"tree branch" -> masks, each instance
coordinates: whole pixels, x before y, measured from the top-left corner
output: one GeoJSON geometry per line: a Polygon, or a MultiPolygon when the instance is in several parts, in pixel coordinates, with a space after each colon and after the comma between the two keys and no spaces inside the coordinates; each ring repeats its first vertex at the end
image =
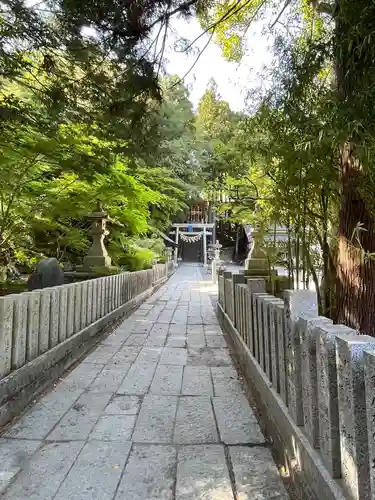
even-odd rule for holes
{"type": "Polygon", "coordinates": [[[150,30],[157,24],[162,21],[166,21],[179,12],[183,11],[188,9],[195,4],[198,3],[198,0],[189,0],[177,7],[173,10],[169,12],[165,13],[154,21],[149,27],[149,31],[150,30]]]}
{"type": "Polygon", "coordinates": [[[286,0],[286,1],[283,7],[276,18],[274,22],[271,24],[270,29],[272,29],[278,22],[284,12],[288,6],[291,2],[291,0],[286,0]]]}

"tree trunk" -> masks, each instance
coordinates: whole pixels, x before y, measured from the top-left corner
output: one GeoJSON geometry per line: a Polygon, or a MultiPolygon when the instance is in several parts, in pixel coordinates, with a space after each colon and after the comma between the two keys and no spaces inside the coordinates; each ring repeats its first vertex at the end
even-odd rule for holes
{"type": "Polygon", "coordinates": [[[236,223],[236,238],[234,252],[234,257],[233,261],[236,262],[238,262],[239,254],[239,239],[241,226],[240,225],[236,223]]]}
{"type": "MultiPolygon", "coordinates": [[[[361,186],[366,186],[366,175],[355,155],[355,138],[349,136],[341,149],[340,165],[341,177],[341,198],[339,220],[338,277],[337,321],[358,330],[363,334],[375,335],[375,261],[366,258],[366,254],[375,252],[375,237],[373,221],[361,192],[361,186]]],[[[374,69],[371,55],[372,48],[365,45],[367,33],[365,29],[373,30],[372,26],[363,25],[363,6],[367,6],[368,2],[347,2],[337,0],[335,11],[336,32],[335,36],[336,68],[336,80],[339,99],[343,110],[358,110],[357,114],[361,112],[361,94],[369,85],[368,77],[374,69]],[[362,49],[353,51],[351,45],[355,33],[355,44],[362,49]]],[[[371,15],[369,10],[367,16],[371,15]]]]}
{"type": "Polygon", "coordinates": [[[375,336],[375,262],[365,257],[365,253],[375,253],[375,238],[373,222],[358,188],[363,181],[364,174],[353,157],[352,145],[348,142],[343,149],[341,160],[342,180],[342,191],[340,211],[339,231],[338,276],[339,294],[337,306],[338,321],[358,330],[363,334],[375,336]],[[362,223],[363,230],[357,224],[362,223]]]}

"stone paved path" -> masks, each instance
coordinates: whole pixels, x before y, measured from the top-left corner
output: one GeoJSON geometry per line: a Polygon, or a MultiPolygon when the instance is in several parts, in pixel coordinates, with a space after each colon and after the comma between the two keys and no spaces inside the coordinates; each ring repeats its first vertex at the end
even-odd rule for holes
{"type": "Polygon", "coordinates": [[[125,500],[285,500],[287,496],[256,420],[243,392],[206,290],[202,284],[199,266],[182,266],[166,284],[105,340],[51,392],[20,418],[0,439],[0,488],[6,500],[125,500]]]}

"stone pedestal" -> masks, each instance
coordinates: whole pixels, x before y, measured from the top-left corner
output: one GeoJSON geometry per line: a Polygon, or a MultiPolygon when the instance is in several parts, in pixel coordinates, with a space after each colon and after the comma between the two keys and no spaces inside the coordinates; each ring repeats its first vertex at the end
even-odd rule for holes
{"type": "Polygon", "coordinates": [[[262,240],[261,234],[257,232],[252,232],[253,244],[253,249],[249,254],[245,261],[245,270],[264,270],[262,271],[268,270],[268,263],[264,252],[261,248],[261,244],[262,240]]]}

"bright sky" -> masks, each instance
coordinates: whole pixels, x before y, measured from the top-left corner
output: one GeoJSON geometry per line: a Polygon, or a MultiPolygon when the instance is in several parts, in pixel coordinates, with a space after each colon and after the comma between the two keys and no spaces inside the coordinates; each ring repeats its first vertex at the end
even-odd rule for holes
{"type": "MultiPolygon", "coordinates": [[[[253,23],[247,37],[247,53],[241,63],[231,63],[223,59],[220,48],[212,41],[201,56],[194,68],[184,80],[190,90],[190,96],[195,108],[206,89],[210,78],[214,78],[218,85],[218,89],[222,98],[228,101],[232,109],[240,111],[246,108],[245,100],[249,90],[265,85],[259,75],[263,67],[271,63],[271,53],[266,36],[262,34],[263,23],[253,23]]],[[[195,61],[197,56],[192,53],[188,55],[176,52],[173,46],[175,40],[180,37],[192,40],[201,33],[202,29],[196,19],[188,21],[181,19],[174,19],[172,24],[175,34],[169,36],[165,53],[167,73],[183,77],[195,61]]],[[[209,35],[205,34],[197,42],[195,46],[202,49],[207,42],[209,35]]]]}

